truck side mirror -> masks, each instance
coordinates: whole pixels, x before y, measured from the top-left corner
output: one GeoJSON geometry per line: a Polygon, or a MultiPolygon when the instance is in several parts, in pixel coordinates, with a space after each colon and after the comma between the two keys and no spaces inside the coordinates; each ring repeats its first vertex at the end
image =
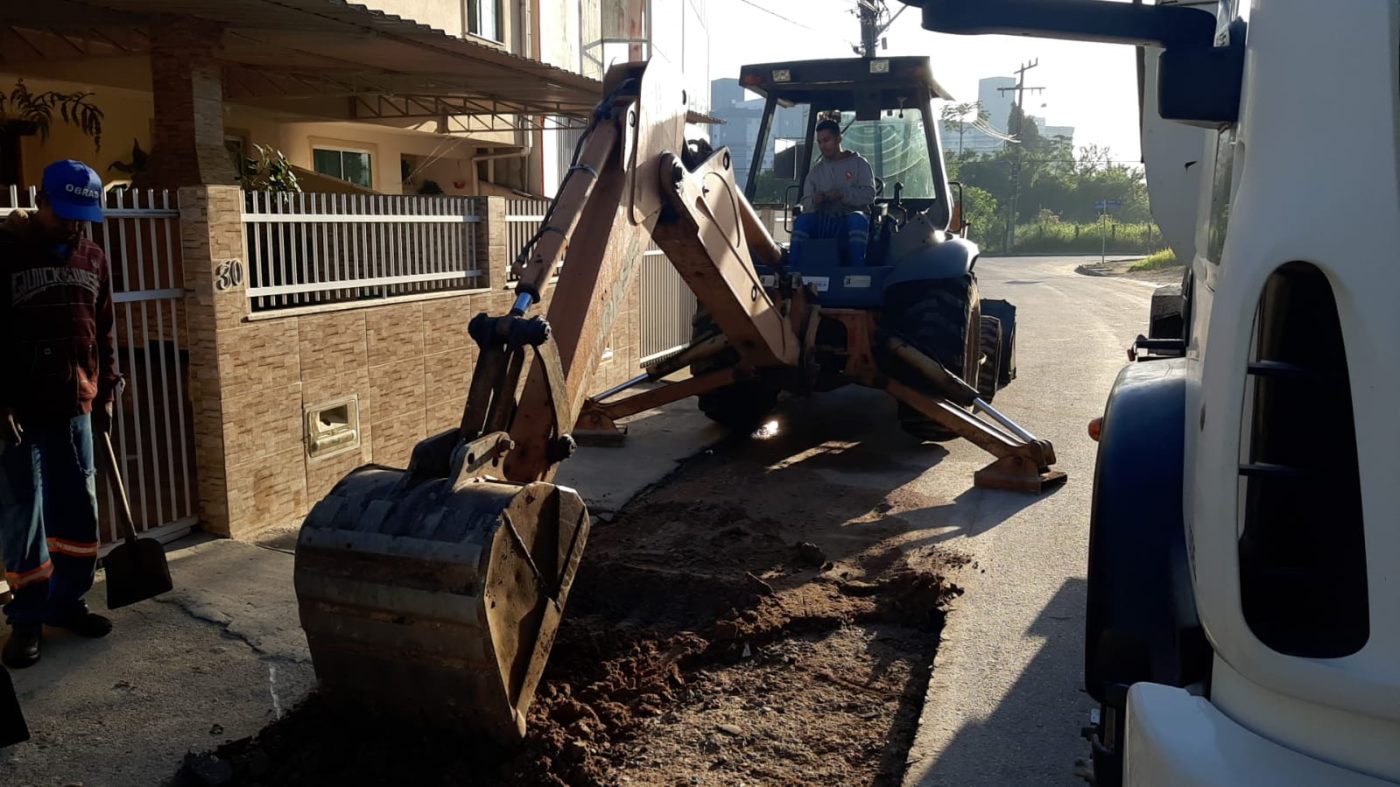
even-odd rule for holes
{"type": "Polygon", "coordinates": [[[965,219],[963,211],[964,193],[964,185],[958,181],[950,181],[949,186],[956,189],[956,197],[953,203],[950,215],[949,231],[965,238],[969,224],[965,219]]]}

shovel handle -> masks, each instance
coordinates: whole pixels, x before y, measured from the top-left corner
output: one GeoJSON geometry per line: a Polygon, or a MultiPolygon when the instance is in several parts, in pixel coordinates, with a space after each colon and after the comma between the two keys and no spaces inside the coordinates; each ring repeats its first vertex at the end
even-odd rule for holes
{"type": "Polygon", "coordinates": [[[124,539],[134,540],[137,535],[131,515],[129,499],[119,471],[115,451],[112,444],[110,432],[100,432],[100,437],[98,449],[99,461],[103,466],[117,502],[117,517],[124,539]]]}

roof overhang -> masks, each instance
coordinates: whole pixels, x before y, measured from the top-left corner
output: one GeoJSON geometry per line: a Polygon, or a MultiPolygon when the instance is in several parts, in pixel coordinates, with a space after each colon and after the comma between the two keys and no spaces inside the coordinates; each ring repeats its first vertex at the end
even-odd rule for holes
{"type": "Polygon", "coordinates": [[[223,31],[218,60],[224,67],[224,97],[230,102],[341,120],[425,119],[464,116],[491,119],[491,127],[532,127],[549,115],[555,124],[584,121],[602,94],[600,81],[508,52],[483,41],[460,38],[422,24],[339,0],[44,0],[33,3],[0,3],[0,68],[15,69],[27,63],[150,54],[152,24],[157,14],[193,17],[219,25],[223,31]]]}

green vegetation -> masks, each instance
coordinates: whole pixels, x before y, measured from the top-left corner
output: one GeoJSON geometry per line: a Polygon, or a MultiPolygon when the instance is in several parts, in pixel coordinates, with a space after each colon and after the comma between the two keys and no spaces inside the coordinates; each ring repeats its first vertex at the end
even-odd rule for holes
{"type": "Polygon", "coordinates": [[[971,237],[988,251],[1006,253],[1097,253],[1104,247],[1102,233],[1106,232],[1108,253],[1149,253],[1166,245],[1150,216],[1145,178],[1140,166],[1116,160],[1108,149],[1090,145],[1075,151],[1066,137],[1042,137],[1035,122],[1013,109],[1010,125],[1019,140],[994,153],[956,152],[959,124],[945,116],[942,130],[950,178],[964,183],[966,194],[965,216],[971,224],[971,237]],[[1107,223],[1100,217],[1096,202],[1116,201],[1120,204],[1107,223]],[[1014,240],[1008,237],[1008,222],[1015,222],[1014,240]],[[1015,217],[1009,216],[1013,191],[1015,195],[1015,217]]]}
{"type": "MultiPolygon", "coordinates": [[[[1097,254],[1104,252],[1117,255],[1150,253],[1159,249],[1165,244],[1155,224],[1146,222],[1125,224],[1103,222],[1084,224],[1074,224],[1059,222],[1044,222],[1017,227],[1013,254],[1097,254]]],[[[979,236],[974,236],[979,243],[985,245],[987,240],[979,236]]]]}
{"type": "Polygon", "coordinates": [[[1149,256],[1135,263],[1129,268],[1129,272],[1139,272],[1160,270],[1180,266],[1172,249],[1165,249],[1149,256]]]}

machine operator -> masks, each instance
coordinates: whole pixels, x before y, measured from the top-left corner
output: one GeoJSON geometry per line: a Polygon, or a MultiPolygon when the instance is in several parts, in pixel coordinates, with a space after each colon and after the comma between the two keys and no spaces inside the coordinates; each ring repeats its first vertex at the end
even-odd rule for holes
{"type": "Polygon", "coordinates": [[[869,220],[863,211],[875,200],[874,176],[870,163],[856,151],[843,149],[841,127],[835,120],[823,120],[816,128],[816,141],[823,158],[808,172],[801,200],[803,212],[797,217],[793,228],[790,262],[795,267],[801,265],[802,249],[805,240],[846,237],[846,265],[864,265],[869,238],[869,220]]]}

